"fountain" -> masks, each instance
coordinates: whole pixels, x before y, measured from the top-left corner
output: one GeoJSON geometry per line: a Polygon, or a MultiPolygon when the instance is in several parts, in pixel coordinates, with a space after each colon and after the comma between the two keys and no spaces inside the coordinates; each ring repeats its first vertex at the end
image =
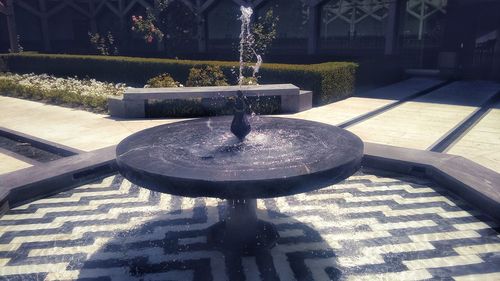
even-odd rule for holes
{"type": "MultiPolygon", "coordinates": [[[[258,219],[256,211],[256,199],[291,195],[314,190],[334,184],[350,176],[359,169],[363,152],[363,143],[357,136],[345,130],[325,124],[297,119],[263,117],[253,118],[250,123],[245,112],[246,105],[243,93],[239,90],[234,104],[234,117],[227,116],[192,120],[158,126],[138,132],[124,139],[117,147],[117,162],[120,173],[131,182],[154,191],[189,197],[213,197],[227,199],[227,204],[224,218],[210,227],[207,235],[208,241],[218,249],[245,254],[251,254],[273,247],[279,238],[278,232],[272,223],[258,219]]],[[[251,16],[251,11],[242,9],[242,18],[251,16]]],[[[254,70],[258,69],[259,60],[254,70]]]]}
{"type": "Polygon", "coordinates": [[[290,195],[318,189],[338,182],[348,177],[358,170],[363,153],[363,145],[361,140],[350,132],[336,127],[315,122],[295,119],[262,117],[252,123],[252,129],[247,136],[241,139],[230,132],[232,120],[229,116],[186,121],[154,127],[131,135],[120,143],[117,148],[117,163],[121,174],[135,184],[152,190],[176,195],[192,197],[216,197],[228,200],[225,218],[211,227],[209,239],[216,247],[251,254],[257,250],[271,248],[279,237],[275,227],[270,223],[258,219],[256,213],[256,198],[266,198],[290,195]]]}

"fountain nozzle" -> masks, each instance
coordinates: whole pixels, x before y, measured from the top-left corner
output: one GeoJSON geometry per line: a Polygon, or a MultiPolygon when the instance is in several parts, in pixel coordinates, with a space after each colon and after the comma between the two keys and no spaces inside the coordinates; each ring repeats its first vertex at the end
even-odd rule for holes
{"type": "Polygon", "coordinates": [[[240,141],[243,141],[246,136],[250,133],[251,127],[246,114],[246,102],[244,97],[242,91],[238,90],[237,95],[235,102],[233,119],[231,125],[231,131],[235,136],[239,138],[240,141]]]}

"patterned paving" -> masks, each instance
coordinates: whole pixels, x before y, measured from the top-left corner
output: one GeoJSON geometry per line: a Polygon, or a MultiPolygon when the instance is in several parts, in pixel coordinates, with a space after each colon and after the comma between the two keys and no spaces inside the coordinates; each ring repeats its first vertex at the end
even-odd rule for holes
{"type": "Polygon", "coordinates": [[[108,177],[101,182],[87,185],[16,208],[0,218],[0,280],[280,280],[500,280],[500,237],[497,226],[477,210],[424,180],[392,175],[374,176],[371,171],[365,171],[340,184],[314,192],[287,197],[258,201],[259,216],[276,224],[281,236],[276,247],[255,257],[240,257],[217,251],[206,244],[206,228],[218,220],[224,209],[223,201],[203,198],[191,199],[155,193],[133,185],[119,176],[108,177]]]}

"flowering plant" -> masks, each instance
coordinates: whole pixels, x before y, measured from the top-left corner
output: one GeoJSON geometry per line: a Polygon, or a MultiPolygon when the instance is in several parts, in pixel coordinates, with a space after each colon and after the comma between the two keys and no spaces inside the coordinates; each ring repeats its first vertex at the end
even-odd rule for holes
{"type": "Polygon", "coordinates": [[[164,36],[162,31],[156,27],[154,23],[155,19],[149,14],[146,19],[141,16],[137,16],[133,15],[132,18],[132,30],[141,34],[147,43],[152,43],[154,38],[155,39],[161,42],[164,36]]]}
{"type": "Polygon", "coordinates": [[[113,96],[122,95],[127,86],[122,83],[115,84],[106,82],[98,81],[94,79],[79,79],[75,77],[61,78],[45,74],[37,75],[32,73],[28,74],[1,73],[0,76],[0,94],[3,95],[20,97],[32,99],[42,99],[51,102],[78,105],[82,105],[93,110],[104,111],[107,107],[107,96],[113,96]]]}
{"type": "Polygon", "coordinates": [[[92,95],[113,96],[121,94],[127,86],[122,83],[115,84],[106,82],[98,81],[94,79],[79,79],[76,77],[61,78],[46,74],[37,75],[32,73],[28,74],[22,74],[4,73],[0,75],[0,79],[2,80],[6,79],[17,82],[19,85],[23,86],[36,88],[42,91],[59,90],[76,93],[80,95],[92,95]]]}

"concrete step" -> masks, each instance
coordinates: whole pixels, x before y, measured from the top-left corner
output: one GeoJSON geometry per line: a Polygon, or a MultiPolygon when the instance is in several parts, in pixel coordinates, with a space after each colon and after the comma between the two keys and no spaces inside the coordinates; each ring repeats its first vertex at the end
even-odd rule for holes
{"type": "Polygon", "coordinates": [[[441,75],[441,71],[438,69],[406,69],[405,72],[406,75],[413,77],[430,77],[439,78],[441,75]]]}

